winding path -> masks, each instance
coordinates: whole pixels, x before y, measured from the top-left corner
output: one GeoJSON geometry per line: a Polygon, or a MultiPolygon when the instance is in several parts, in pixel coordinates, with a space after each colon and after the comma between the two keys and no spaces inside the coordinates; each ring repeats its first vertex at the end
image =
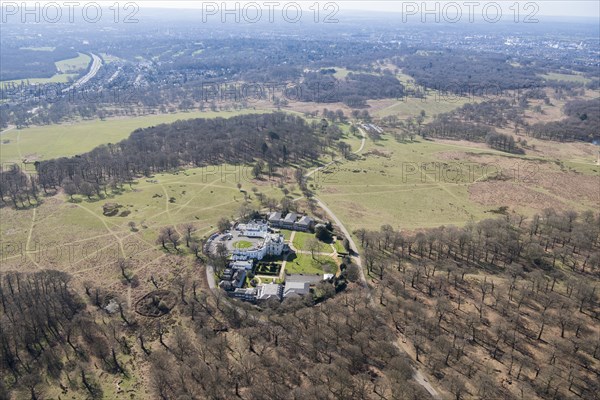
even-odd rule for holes
{"type": "MultiPolygon", "coordinates": [[[[363,287],[367,290],[367,296],[370,302],[374,305],[371,290],[366,279],[360,255],[358,254],[357,247],[350,233],[343,223],[323,201],[316,197],[313,197],[319,206],[339,228],[348,240],[352,251],[352,261],[359,267],[361,283],[363,287]]],[[[413,379],[431,395],[433,399],[437,400],[441,399],[441,396],[418,369],[414,368],[413,379]]],[[[359,130],[362,135],[361,147],[353,154],[359,154],[364,148],[366,140],[366,134],[360,127],[359,130]]],[[[318,170],[332,164],[335,160],[325,166],[314,169],[305,175],[305,177],[309,177],[318,170]]],[[[396,342],[394,344],[401,350],[406,353],[407,352],[403,345],[396,342]]]]}
{"type": "MultiPolygon", "coordinates": [[[[360,275],[361,285],[367,292],[367,296],[370,302],[374,304],[372,296],[371,289],[368,284],[364,271],[361,258],[358,252],[358,248],[351,234],[342,222],[328,206],[320,199],[314,196],[314,199],[320,207],[339,228],[348,240],[352,253],[351,257],[354,263],[359,267],[360,275]]],[[[414,372],[413,379],[431,395],[433,399],[437,400],[441,399],[441,396],[418,369],[414,368],[414,372]]],[[[215,289],[214,270],[212,266],[207,263],[206,268],[207,281],[210,289],[215,289]]],[[[307,178],[311,176],[318,171],[327,167],[340,160],[338,158],[320,167],[315,168],[305,174],[307,178]]],[[[361,146],[352,154],[358,154],[363,151],[366,143],[366,134],[362,128],[358,128],[362,135],[361,146]]],[[[401,350],[406,353],[404,346],[396,342],[394,344],[401,350]]]]}

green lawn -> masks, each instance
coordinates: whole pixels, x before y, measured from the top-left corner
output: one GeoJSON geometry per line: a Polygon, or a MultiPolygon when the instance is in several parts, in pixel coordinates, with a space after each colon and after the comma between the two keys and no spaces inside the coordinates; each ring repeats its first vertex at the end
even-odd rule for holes
{"type": "Polygon", "coordinates": [[[337,252],[340,253],[345,253],[347,252],[343,244],[343,239],[339,239],[334,242],[334,246],[337,252]]]}
{"type": "MultiPolygon", "coordinates": [[[[306,251],[310,251],[308,244],[309,239],[316,239],[315,235],[311,233],[303,232],[296,232],[293,243],[294,247],[299,250],[306,251]]],[[[332,251],[331,247],[327,244],[319,241],[319,247],[318,252],[322,252],[331,253],[332,251]]]]}
{"type": "Polygon", "coordinates": [[[283,235],[285,240],[288,241],[289,241],[292,233],[292,231],[284,229],[280,229],[280,233],[283,235]]]}
{"type": "Polygon", "coordinates": [[[323,264],[333,262],[333,260],[329,261],[324,257],[322,262],[320,259],[313,259],[311,255],[303,254],[296,254],[295,257],[290,257],[287,262],[285,270],[287,274],[301,274],[322,275],[324,272],[323,268],[323,264]]]}
{"type": "Polygon", "coordinates": [[[237,249],[248,249],[253,247],[253,246],[252,242],[247,241],[243,240],[241,240],[234,243],[233,242],[233,247],[237,249]]]}

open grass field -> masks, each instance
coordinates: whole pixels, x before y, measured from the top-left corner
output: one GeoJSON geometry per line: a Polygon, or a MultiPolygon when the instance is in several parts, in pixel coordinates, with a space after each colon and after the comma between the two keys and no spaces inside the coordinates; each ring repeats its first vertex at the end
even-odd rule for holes
{"type": "Polygon", "coordinates": [[[19,49],[23,50],[42,51],[44,51],[51,52],[55,50],[55,47],[47,46],[44,46],[40,47],[23,47],[19,49]]]}
{"type": "MultiPolygon", "coordinates": [[[[530,215],[546,208],[583,210],[596,208],[600,201],[600,176],[597,172],[590,174],[576,173],[555,160],[534,155],[516,156],[496,151],[468,142],[438,142],[419,139],[414,142],[400,143],[387,134],[382,141],[375,143],[369,139],[360,159],[339,163],[329,168],[328,174],[317,174],[312,183],[317,187],[318,195],[348,227],[351,231],[359,228],[378,229],[386,223],[397,229],[411,230],[442,225],[463,225],[469,221],[495,217],[501,206],[508,206],[508,211],[530,215]],[[502,171],[501,179],[494,178],[502,171]]],[[[590,170],[600,171],[600,167],[589,166],[590,170]]]]}
{"type": "Polygon", "coordinates": [[[75,80],[79,75],[75,73],[68,74],[56,74],[49,78],[38,78],[22,79],[2,81],[0,85],[6,85],[13,84],[18,85],[22,83],[37,84],[63,83],[67,83],[71,80],[75,80]]]}
{"type": "Polygon", "coordinates": [[[380,118],[395,114],[400,119],[404,119],[417,116],[423,109],[426,113],[426,123],[434,115],[451,111],[467,103],[476,101],[476,99],[468,97],[451,97],[443,95],[436,91],[429,91],[426,98],[421,99],[409,96],[403,99],[393,100],[395,99],[373,100],[366,101],[372,109],[371,114],[380,118]]]}
{"type": "Polygon", "coordinates": [[[110,63],[114,62],[119,61],[122,59],[118,57],[110,54],[104,53],[100,53],[105,63],[110,63]]]}
{"type": "Polygon", "coordinates": [[[270,111],[249,109],[240,111],[206,112],[184,112],[169,114],[162,114],[123,118],[114,118],[105,120],[79,121],[75,123],[32,127],[18,130],[14,129],[1,135],[2,143],[0,147],[0,162],[18,162],[24,160],[34,161],[66,156],[71,156],[88,151],[101,144],[114,143],[126,138],[133,130],[163,123],[169,123],[181,119],[227,117],[243,114],[267,112],[270,111]]]}
{"type": "Polygon", "coordinates": [[[78,53],[78,57],[73,58],[59,61],[55,63],[57,68],[59,72],[64,73],[77,73],[83,71],[87,68],[91,61],[91,58],[88,54],[78,53]]]}

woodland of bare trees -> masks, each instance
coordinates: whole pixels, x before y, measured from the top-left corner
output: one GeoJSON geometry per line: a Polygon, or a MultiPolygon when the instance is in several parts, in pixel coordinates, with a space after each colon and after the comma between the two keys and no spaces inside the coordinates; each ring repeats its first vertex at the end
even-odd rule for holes
{"type": "Polygon", "coordinates": [[[4,273],[0,282],[0,298],[1,302],[0,325],[0,398],[10,398],[11,393],[20,399],[46,399],[50,388],[54,388],[56,393],[78,392],[83,399],[103,399],[103,390],[98,381],[99,375],[107,373],[112,375],[126,377],[132,373],[123,361],[131,352],[132,340],[123,336],[123,332],[134,324],[119,305],[121,319],[93,313],[93,309],[100,309],[106,305],[106,294],[90,286],[86,289],[90,305],[86,305],[83,296],[75,292],[69,275],[60,271],[46,270],[41,272],[28,274],[12,272],[4,273]]]}
{"type": "Polygon", "coordinates": [[[395,333],[383,321],[384,316],[361,290],[353,289],[313,307],[309,299],[295,298],[270,304],[260,312],[255,307],[229,300],[220,293],[204,292],[198,281],[188,275],[175,278],[163,288],[172,293],[178,304],[171,312],[159,318],[149,318],[130,311],[116,294],[96,288],[93,284],[84,283],[81,294],[76,293],[68,274],[53,271],[31,274],[9,273],[3,276],[0,294],[2,302],[0,394],[2,398],[41,399],[58,395],[79,398],[106,398],[107,385],[113,386],[115,381],[129,381],[143,398],[164,399],[341,399],[424,399],[429,396],[412,378],[411,362],[395,344],[395,333]]]}
{"type": "MultiPolygon", "coordinates": [[[[551,103],[550,99],[542,89],[533,89],[522,93],[518,99],[507,99],[491,100],[478,103],[468,103],[448,113],[439,114],[428,124],[424,126],[418,125],[418,131],[424,136],[480,142],[484,141],[493,148],[512,153],[520,153],[524,151],[517,147],[513,138],[509,135],[498,133],[495,128],[510,128],[516,133],[520,133],[539,139],[563,141],[583,141],[590,142],[598,138],[597,128],[600,123],[600,99],[584,100],[574,100],[567,103],[563,109],[566,118],[558,121],[530,124],[525,120],[524,112],[529,106],[530,99],[543,100],[547,104],[551,103]]],[[[537,112],[542,112],[540,107],[537,112]]]]}
{"type": "Polygon", "coordinates": [[[42,196],[41,191],[37,183],[37,179],[23,172],[18,165],[14,164],[5,170],[0,166],[0,203],[3,205],[9,205],[17,209],[30,207],[38,204],[42,196]]]}
{"type": "Polygon", "coordinates": [[[423,399],[428,397],[427,393],[412,381],[412,369],[409,361],[394,344],[394,332],[381,323],[381,316],[362,293],[354,292],[341,295],[316,307],[307,307],[301,299],[287,300],[261,316],[242,304],[233,306],[217,298],[209,314],[203,311],[207,306],[191,297],[183,311],[190,320],[190,329],[173,328],[163,346],[150,355],[153,385],[157,399],[194,398],[226,399],[231,398],[256,399],[366,399],[377,398],[400,399],[423,399]],[[229,332],[222,332],[225,326],[229,332]]]}
{"type": "Polygon", "coordinates": [[[568,398],[595,399],[599,390],[600,352],[598,285],[600,274],[600,215],[588,213],[546,211],[529,219],[514,214],[470,224],[463,228],[449,226],[413,233],[398,232],[388,225],[375,232],[360,230],[355,232],[364,248],[363,256],[367,272],[375,281],[375,300],[381,307],[388,323],[406,340],[416,361],[424,365],[437,380],[438,384],[456,399],[471,398],[559,399],[568,398]]]}
{"type": "Polygon", "coordinates": [[[567,117],[559,121],[555,121],[546,123],[538,123],[530,126],[527,130],[527,134],[533,137],[543,139],[565,141],[581,140],[590,142],[599,138],[598,129],[600,125],[600,97],[592,100],[577,100],[567,103],[564,108],[564,112],[567,117]]]}

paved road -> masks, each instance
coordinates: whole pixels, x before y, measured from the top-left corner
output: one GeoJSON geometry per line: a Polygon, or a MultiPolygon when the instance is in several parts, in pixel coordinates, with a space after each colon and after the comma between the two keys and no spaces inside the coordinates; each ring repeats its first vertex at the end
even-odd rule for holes
{"type": "Polygon", "coordinates": [[[79,79],[73,84],[69,87],[62,90],[63,93],[76,88],[80,87],[86,83],[96,75],[102,65],[102,59],[98,56],[90,52],[92,59],[92,64],[88,73],[79,79]]]}
{"type": "MultiPolygon", "coordinates": [[[[364,287],[368,288],[368,284],[364,272],[361,259],[358,253],[358,249],[350,233],[342,222],[324,202],[315,196],[314,199],[318,204],[327,214],[332,221],[337,225],[348,240],[350,244],[350,248],[354,254],[352,257],[354,263],[359,266],[359,270],[361,275],[361,281],[364,287]]],[[[362,152],[365,146],[367,136],[362,128],[358,127],[359,130],[362,136],[360,148],[352,153],[357,154],[362,152]]],[[[335,160],[323,166],[312,170],[305,174],[305,177],[309,177],[319,170],[327,167],[338,160],[335,160]]],[[[370,291],[368,295],[370,296],[370,291]]]]}
{"type": "MultiPolygon", "coordinates": [[[[207,262],[205,270],[206,270],[206,274],[208,285],[211,290],[213,290],[217,288],[215,280],[215,276],[214,267],[207,262]]],[[[211,241],[207,244],[208,252],[212,252],[213,240],[208,239],[211,241]]]]}
{"type": "MultiPolygon", "coordinates": [[[[352,257],[354,263],[358,265],[359,269],[362,286],[368,290],[367,295],[371,303],[374,304],[372,296],[371,290],[366,279],[360,255],[358,253],[358,249],[350,233],[339,218],[333,212],[323,201],[316,197],[315,200],[318,204],[326,213],[329,217],[339,228],[349,241],[350,247],[354,254],[352,257]]],[[[418,369],[414,368],[414,380],[420,385],[436,400],[441,399],[441,396],[418,369]]],[[[363,138],[359,149],[353,153],[358,154],[364,149],[366,138],[365,132],[360,127],[359,129],[363,138]]],[[[311,175],[324,166],[313,170],[304,176],[308,177],[311,175]]],[[[401,351],[406,352],[406,351],[399,343],[395,342],[395,344],[401,351]]],[[[329,165],[335,161],[333,161],[327,165],[329,165]]]]}
{"type": "MultiPolygon", "coordinates": [[[[358,253],[358,248],[355,243],[350,233],[340,220],[323,201],[316,197],[314,197],[315,200],[322,209],[326,212],[329,217],[339,228],[348,240],[353,253],[352,257],[353,261],[359,268],[361,280],[363,287],[368,288],[368,284],[364,272],[360,256],[358,253]]],[[[370,291],[368,295],[370,298],[370,291]]]]}
{"type": "Polygon", "coordinates": [[[206,269],[207,281],[210,289],[212,290],[216,289],[216,286],[214,274],[214,270],[213,266],[207,263],[206,265],[206,269]]]}

